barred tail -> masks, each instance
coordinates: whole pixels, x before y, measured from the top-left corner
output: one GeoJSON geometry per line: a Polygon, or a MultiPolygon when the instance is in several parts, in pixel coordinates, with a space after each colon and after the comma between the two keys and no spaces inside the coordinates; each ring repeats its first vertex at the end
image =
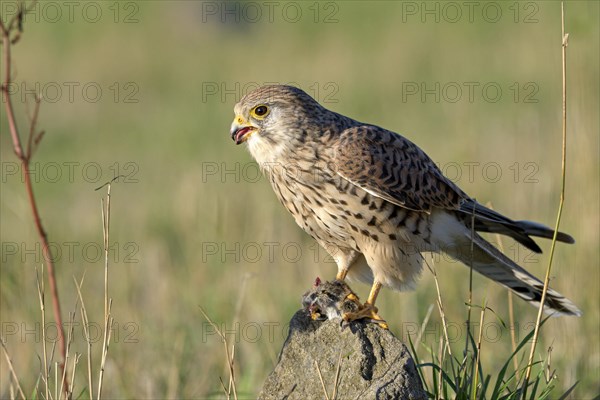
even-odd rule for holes
{"type": "MultiPolygon", "coordinates": [[[[465,230],[463,240],[459,240],[460,245],[445,250],[452,256],[481,274],[497,282],[511,290],[517,295],[534,306],[539,307],[542,295],[543,285],[541,281],[511,260],[483,238],[476,233],[473,238],[470,232],[465,230]],[[473,241],[473,249],[471,252],[471,241],[473,241]]],[[[545,313],[550,314],[582,316],[582,312],[569,300],[549,287],[547,291],[544,308],[545,313]]]]}

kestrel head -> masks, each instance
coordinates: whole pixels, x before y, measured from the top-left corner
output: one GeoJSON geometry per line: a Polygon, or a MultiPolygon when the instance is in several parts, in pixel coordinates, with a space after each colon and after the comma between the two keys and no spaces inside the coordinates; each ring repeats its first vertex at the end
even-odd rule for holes
{"type": "Polygon", "coordinates": [[[234,107],[235,116],[230,132],[232,138],[237,145],[246,142],[251,153],[258,162],[278,161],[285,153],[298,151],[311,138],[318,137],[326,133],[330,133],[346,126],[349,119],[326,109],[310,96],[299,88],[282,85],[272,85],[261,87],[247,94],[234,107]]]}
{"type": "Polygon", "coordinates": [[[291,86],[275,85],[261,87],[245,95],[234,107],[235,117],[231,127],[231,135],[236,144],[240,144],[249,140],[259,140],[276,141],[285,140],[295,133],[299,129],[303,122],[314,119],[316,115],[323,112],[322,107],[311,97],[302,90],[291,86]]]}

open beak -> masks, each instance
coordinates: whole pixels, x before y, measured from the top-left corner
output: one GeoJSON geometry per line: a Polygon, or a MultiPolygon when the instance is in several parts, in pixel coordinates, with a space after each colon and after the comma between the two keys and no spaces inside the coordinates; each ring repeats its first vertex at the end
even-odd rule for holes
{"type": "Polygon", "coordinates": [[[238,115],[235,118],[231,126],[230,133],[232,138],[235,142],[238,145],[246,141],[251,135],[253,133],[258,129],[247,122],[246,122],[244,118],[238,115]]]}

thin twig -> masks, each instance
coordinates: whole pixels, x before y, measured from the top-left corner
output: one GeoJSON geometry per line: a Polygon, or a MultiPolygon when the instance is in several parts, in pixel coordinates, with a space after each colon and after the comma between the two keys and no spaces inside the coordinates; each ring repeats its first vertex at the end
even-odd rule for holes
{"type": "Polygon", "coordinates": [[[36,137],[36,127],[38,119],[41,101],[41,97],[36,94],[34,99],[35,103],[35,107],[33,113],[29,117],[30,121],[30,125],[29,134],[26,153],[26,157],[29,161],[32,156],[32,147],[34,140],[35,135],[36,137]]]}
{"type": "Polygon", "coordinates": [[[561,175],[561,187],[559,203],[547,268],[545,276],[543,289],[537,316],[525,377],[522,387],[523,399],[526,398],[527,387],[531,374],[536,345],[538,340],[541,321],[548,288],[555,249],[562,213],[565,197],[566,176],[567,122],[567,98],[566,63],[566,50],[568,43],[569,34],[565,33],[564,14],[564,2],[561,1],[561,38],[562,60],[562,142],[561,175]]]}
{"type": "MultiPolygon", "coordinates": [[[[20,37],[24,15],[34,8],[36,1],[33,1],[28,8],[21,4],[18,13],[5,25],[0,15],[0,33],[2,37],[2,57],[4,66],[4,77],[0,87],[7,117],[14,153],[21,162],[21,167],[24,174],[25,187],[32,212],[37,232],[41,242],[42,252],[48,273],[48,279],[53,307],[54,318],[57,326],[59,345],[62,359],[60,365],[64,372],[65,365],[66,347],[58,289],[55,275],[54,260],[52,256],[46,231],[43,226],[34,194],[30,168],[30,163],[33,150],[33,146],[28,146],[28,153],[24,152],[15,116],[10,87],[12,83],[11,54],[11,46],[17,42],[20,37]]],[[[36,99],[36,108],[30,119],[30,138],[34,136],[35,129],[39,113],[39,104],[36,99]]],[[[43,134],[43,130],[34,139],[37,145],[43,134]]],[[[68,383],[65,379],[64,391],[68,391],[68,383]]]]}
{"type": "Polygon", "coordinates": [[[13,144],[13,149],[16,155],[20,160],[24,160],[25,156],[22,147],[20,137],[19,135],[11,97],[9,91],[9,87],[11,83],[11,47],[10,30],[12,23],[10,23],[8,28],[5,28],[0,17],[0,29],[2,33],[3,57],[5,68],[4,80],[1,87],[9,125],[9,129],[13,144]]]}

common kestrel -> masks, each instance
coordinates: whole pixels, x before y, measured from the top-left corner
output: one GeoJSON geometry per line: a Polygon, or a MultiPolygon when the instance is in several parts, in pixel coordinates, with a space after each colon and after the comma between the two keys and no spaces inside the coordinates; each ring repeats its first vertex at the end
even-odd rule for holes
{"type": "MultiPolygon", "coordinates": [[[[538,223],[527,221],[514,221],[478,203],[445,176],[424,151],[403,136],[377,126],[360,122],[326,109],[302,90],[292,86],[273,85],[259,88],[244,96],[235,106],[235,116],[230,133],[236,144],[246,143],[249,150],[268,178],[279,200],[293,216],[297,224],[313,237],[335,259],[338,269],[336,280],[353,279],[373,284],[368,299],[361,311],[348,316],[344,319],[378,318],[375,302],[380,288],[384,286],[399,290],[412,289],[422,269],[423,252],[444,252],[480,273],[513,291],[516,295],[538,307],[543,289],[543,283],[503,254],[476,232],[491,232],[507,235],[538,254],[542,251],[530,236],[552,238],[555,231],[538,223]]],[[[544,306],[545,312],[580,316],[581,312],[571,301],[549,288],[544,306]]],[[[556,240],[567,243],[574,243],[572,236],[559,232],[556,240]]]]}

